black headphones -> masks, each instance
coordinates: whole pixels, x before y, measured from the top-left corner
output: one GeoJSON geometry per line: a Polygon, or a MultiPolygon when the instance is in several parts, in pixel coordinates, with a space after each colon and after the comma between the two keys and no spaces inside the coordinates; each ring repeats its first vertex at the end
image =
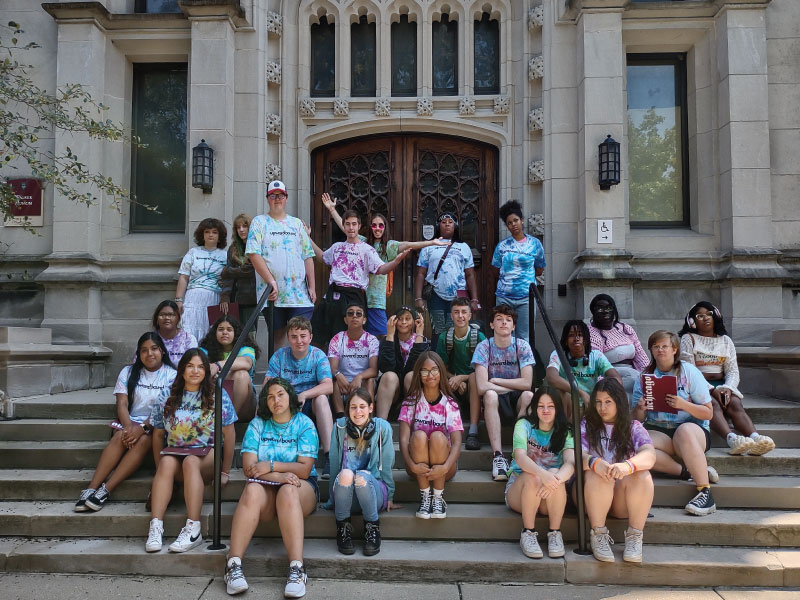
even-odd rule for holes
{"type": "Polygon", "coordinates": [[[348,436],[356,440],[361,440],[368,441],[373,435],[375,433],[376,427],[374,419],[370,418],[367,424],[362,428],[360,428],[353,423],[348,416],[346,420],[346,431],[348,436]]]}
{"type": "Polygon", "coordinates": [[[589,364],[589,359],[588,357],[584,355],[582,359],[574,358],[571,356],[568,357],[569,363],[572,367],[577,367],[579,363],[579,361],[582,361],[582,365],[584,366],[588,366],[589,364]]]}

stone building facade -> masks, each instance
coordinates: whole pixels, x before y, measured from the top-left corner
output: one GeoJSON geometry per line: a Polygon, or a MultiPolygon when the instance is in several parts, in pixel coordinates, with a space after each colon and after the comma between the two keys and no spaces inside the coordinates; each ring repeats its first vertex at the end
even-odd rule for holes
{"type": "MultiPolygon", "coordinates": [[[[328,244],[336,235],[317,204],[326,188],[364,212],[387,212],[396,240],[429,237],[437,210],[459,210],[463,235],[472,245],[486,303],[493,303],[493,276],[488,268],[494,244],[507,235],[496,208],[509,199],[521,200],[531,233],[542,235],[548,264],[544,278],[545,300],[555,322],[588,314],[588,301],[600,290],[615,296],[623,319],[636,325],[641,338],[658,328],[677,329],[687,309],[699,299],[710,299],[723,310],[737,344],[769,343],[772,330],[800,325],[800,4],[794,0],[186,0],[118,0],[48,3],[6,0],[2,18],[17,21],[42,47],[32,55],[35,81],[48,91],[67,83],[81,83],[109,108],[109,118],[135,127],[143,101],[137,86],[160,65],[177,65],[185,80],[184,128],[179,133],[181,195],[170,227],[107,205],[76,206],[46,188],[43,225],[37,238],[11,226],[0,229],[4,275],[0,285],[0,324],[49,327],[57,343],[102,345],[115,351],[104,381],[110,384],[159,299],[173,297],[177,265],[199,220],[212,215],[230,224],[238,212],[263,213],[266,182],[277,176],[288,184],[290,212],[309,222],[318,241],[328,244]],[[607,190],[599,189],[598,146],[609,135],[621,143],[621,182],[607,190]],[[214,149],[214,186],[210,194],[191,187],[191,151],[202,139],[214,149]],[[660,192],[650,191],[647,177],[665,144],[672,144],[668,161],[655,170],[660,192]],[[674,96],[674,105],[643,99],[674,96]]],[[[146,188],[148,176],[131,147],[55,133],[40,143],[59,152],[69,145],[90,167],[137,189],[144,203],[160,204],[159,191],[146,188]]],[[[395,278],[396,302],[413,302],[410,264],[395,278]]],[[[539,337],[543,355],[550,343],[539,337]]]]}

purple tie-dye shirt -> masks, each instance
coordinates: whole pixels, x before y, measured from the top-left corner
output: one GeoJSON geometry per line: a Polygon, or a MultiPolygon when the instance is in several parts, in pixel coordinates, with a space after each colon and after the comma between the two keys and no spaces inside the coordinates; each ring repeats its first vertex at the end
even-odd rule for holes
{"type": "Polygon", "coordinates": [[[323,253],[323,261],[331,267],[329,284],[335,284],[347,287],[354,287],[366,290],[369,284],[369,275],[376,273],[384,263],[374,248],[366,243],[360,241],[356,243],[342,242],[335,243],[323,253]]]}

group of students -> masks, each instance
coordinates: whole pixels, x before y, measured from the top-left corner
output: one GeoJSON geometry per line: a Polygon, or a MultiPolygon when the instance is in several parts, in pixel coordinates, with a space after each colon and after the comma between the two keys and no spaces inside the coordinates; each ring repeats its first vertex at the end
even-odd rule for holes
{"type": "MultiPolygon", "coordinates": [[[[472,320],[476,293],[462,294],[475,278],[464,271],[471,258],[452,243],[453,215],[440,219],[441,238],[421,243],[391,242],[384,217],[373,218],[367,244],[358,237],[360,216],[345,211],[340,223],[348,238],[322,253],[300,221],[285,214],[286,190],[280,181],[269,184],[270,214],[235,219],[236,238],[225,256],[225,225],[212,219],[202,222],[195,235],[197,245],[182,262],[176,300],[161,301],[152,317],[153,330],[140,336],[133,364],[122,368],[115,389],[117,412],[113,433],[87,489],[81,492],[75,511],[99,511],[120,483],[136,471],[151,450],[157,467],[148,504],[152,515],[145,550],[161,551],[164,514],[177,482],[182,482],[188,521],[168,550],[182,553],[202,543],[200,520],[204,487],[213,479],[214,383],[241,332],[241,323],[226,310],[236,300],[244,320],[269,283],[279,325],[284,325],[288,344],[271,355],[262,391],[257,396],[253,379],[259,347],[250,339],[232,363],[222,405],[222,484],[228,484],[234,457],[236,420],[250,421],[241,446],[242,471],[247,480],[233,519],[225,582],[231,595],[248,589],[241,561],[259,521],[277,518],[290,563],[285,596],[302,597],[307,579],[303,563],[304,520],[320,502],[315,463],[322,445],[322,477],[332,479],[327,507],[334,510],[339,552],[354,553],[352,513],[361,512],[364,522],[364,555],[371,556],[381,551],[380,512],[395,508],[393,470],[395,454],[390,415],[398,415],[400,452],[408,475],[420,486],[418,519],[446,519],[445,484],[455,475],[462,447],[478,450],[478,421],[483,416],[492,452],[492,479],[505,482],[506,505],[523,516],[520,545],[526,557],[543,557],[535,526],[537,512],[548,516],[548,556],[564,556],[560,529],[576,467],[570,419],[572,404],[567,376],[556,352],[551,355],[544,384],[533,393],[534,353],[519,322],[529,313],[517,285],[510,285],[491,312],[489,339],[472,320]],[[416,307],[404,306],[386,319],[387,274],[413,248],[440,254],[417,271],[432,287],[430,310],[447,309],[447,316],[436,316],[435,344],[425,338],[420,298],[416,307]],[[315,256],[331,266],[331,284],[316,312],[313,267],[315,256]],[[515,421],[510,465],[502,451],[501,422],[515,421]],[[463,273],[447,271],[447,254],[459,254],[463,273]],[[223,314],[208,328],[207,307],[219,302],[223,314]],[[323,322],[326,352],[313,344],[318,322],[323,322]],[[462,406],[469,406],[469,427],[462,424],[462,406]]],[[[590,326],[579,320],[565,324],[560,342],[579,387],[585,497],[595,559],[614,561],[606,517],[628,518],[623,560],[641,562],[644,524],[653,499],[652,470],[695,482],[698,491],[685,508],[694,515],[710,514],[716,509],[709,486],[719,478],[706,461],[711,429],[725,438],[732,454],[763,454],[775,447],[771,439],[758,434],[742,406],[735,350],[718,309],[705,301],[689,310],[680,336],[663,330],[651,334],[645,351],[632,328],[620,322],[613,298],[602,293],[592,300],[590,326]],[[678,394],[667,398],[677,414],[646,411],[639,373],[677,376],[678,394]]],[[[537,249],[523,233],[518,204],[501,207],[512,236],[498,262],[502,273],[542,273],[537,249]]],[[[336,215],[335,202],[325,195],[322,202],[336,215]]]]}

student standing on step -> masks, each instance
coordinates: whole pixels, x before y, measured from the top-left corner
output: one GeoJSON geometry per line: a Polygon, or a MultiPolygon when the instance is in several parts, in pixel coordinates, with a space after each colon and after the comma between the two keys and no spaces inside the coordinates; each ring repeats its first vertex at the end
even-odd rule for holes
{"type": "MultiPolygon", "coordinates": [[[[389,223],[385,216],[377,212],[370,218],[370,227],[366,236],[359,236],[361,240],[369,244],[377,251],[380,258],[385,262],[393,260],[398,254],[407,250],[419,250],[428,246],[435,245],[447,246],[450,242],[442,239],[414,242],[390,240],[389,223]]],[[[369,284],[366,291],[367,305],[367,322],[365,328],[369,333],[377,337],[387,333],[387,320],[386,307],[387,297],[391,295],[393,284],[392,272],[388,274],[369,274],[369,284]]],[[[331,218],[344,233],[343,221],[336,210],[337,199],[331,199],[330,194],[322,193],[322,200],[323,204],[330,214],[331,218]]]]}
{"type": "MultiPolygon", "coordinates": [[[[581,406],[585,406],[596,383],[601,377],[613,378],[622,383],[622,379],[602,352],[592,349],[589,331],[587,326],[582,320],[571,320],[564,324],[560,342],[576,381],[581,406]]],[[[569,381],[555,349],[551,354],[546,373],[546,379],[548,384],[560,392],[567,416],[569,422],[572,415],[572,402],[569,381]]]]}
{"type": "Polygon", "coordinates": [[[453,393],[461,405],[467,404],[469,407],[470,423],[465,443],[466,450],[479,450],[478,425],[480,414],[480,397],[471,360],[479,343],[486,339],[476,324],[471,324],[472,313],[469,300],[458,296],[451,303],[450,315],[454,325],[440,336],[437,344],[436,351],[445,363],[450,374],[448,382],[453,393]]]}
{"type": "Polygon", "coordinates": [[[343,400],[356,390],[363,387],[372,396],[375,390],[375,379],[378,375],[378,365],[379,343],[376,337],[364,330],[366,319],[365,309],[360,303],[352,302],[347,306],[344,321],[348,329],[338,333],[331,339],[328,350],[328,358],[333,376],[333,390],[332,401],[336,418],[345,416],[343,400]]]}
{"type": "Polygon", "coordinates": [[[235,511],[231,528],[230,549],[224,578],[228,593],[232,595],[246,591],[248,586],[242,571],[242,559],[259,523],[277,519],[286,551],[290,562],[289,573],[284,593],[286,598],[298,598],[305,595],[306,573],[303,563],[304,519],[314,511],[319,500],[319,493],[314,463],[318,454],[319,439],[313,423],[302,411],[296,392],[290,382],[280,377],[268,379],[260,394],[257,415],[250,423],[243,439],[241,449],[243,472],[248,479],[235,511]]]}
{"type": "Polygon", "coordinates": [[[329,448],[333,419],[328,397],[333,391],[333,384],[329,361],[323,351],[311,345],[313,337],[311,323],[304,317],[293,317],[287,324],[289,347],[277,350],[269,360],[266,378],[278,377],[288,380],[293,386],[304,414],[315,419],[324,451],[324,461],[321,479],[327,479],[330,473],[329,448]]]}
{"type": "Polygon", "coordinates": [[[492,309],[492,319],[490,326],[494,333],[493,337],[480,343],[476,349],[472,359],[478,391],[482,399],[487,432],[493,454],[492,463],[492,477],[494,481],[506,481],[509,466],[502,452],[500,411],[507,417],[523,418],[534,395],[531,390],[535,360],[531,347],[526,341],[513,336],[517,315],[515,309],[505,304],[499,304],[492,309]]]}
{"type": "Polygon", "coordinates": [[[204,337],[209,327],[207,307],[219,304],[221,291],[219,277],[226,264],[227,229],[219,219],[206,218],[199,223],[194,233],[195,247],[190,249],[181,262],[175,300],[179,307],[182,317],[183,327],[198,340],[204,337]]]}
{"type": "MultiPolygon", "coordinates": [[[[249,421],[255,413],[256,401],[256,395],[253,380],[255,369],[255,363],[260,353],[258,346],[252,338],[248,336],[248,342],[240,348],[228,374],[226,380],[231,381],[233,385],[233,395],[232,400],[238,419],[245,422],[249,421]]],[[[225,314],[214,323],[200,345],[200,349],[205,352],[209,359],[212,379],[216,381],[218,375],[221,371],[242,331],[242,324],[234,317],[225,314]]]]}
{"type": "Polygon", "coordinates": [[[628,528],[625,532],[625,546],[623,561],[642,563],[643,530],[654,498],[654,486],[650,471],[656,461],[656,453],[649,434],[639,421],[631,419],[627,395],[622,385],[616,379],[604,379],[596,384],[586,407],[586,416],[581,422],[581,440],[585,482],[584,491],[586,510],[591,526],[591,546],[594,557],[601,562],[615,562],[611,547],[613,543],[606,526],[607,515],[622,519],[628,518],[628,528]]]}
{"type": "Polygon", "coordinates": [[[155,309],[152,320],[153,328],[159,335],[163,341],[172,364],[177,365],[187,349],[198,347],[198,341],[190,332],[180,328],[181,316],[178,304],[172,300],[163,300],[155,309]]]}
{"type": "Polygon", "coordinates": [[[538,238],[525,233],[523,216],[520,203],[514,199],[500,207],[500,216],[511,235],[498,243],[494,251],[491,265],[499,271],[496,294],[497,302],[511,306],[517,311],[515,337],[529,341],[529,289],[531,284],[536,282],[536,277],[542,274],[546,265],[543,247],[538,238]]]}
{"type": "MultiPolygon", "coordinates": [[[[172,495],[175,481],[182,481],[187,512],[187,521],[177,538],[169,547],[170,552],[183,553],[203,543],[200,520],[204,488],[214,477],[214,386],[207,356],[197,348],[186,351],[178,366],[176,378],[170,390],[164,392],[154,406],[150,418],[153,425],[153,449],[156,467],[151,496],[152,518],[145,548],[147,552],[156,552],[162,549],[163,523],[164,515],[172,495]]],[[[226,391],[222,392],[222,432],[216,432],[222,435],[222,486],[227,485],[234,454],[236,413],[226,391]]]]}
{"type": "Polygon", "coordinates": [[[736,350],[733,342],[727,333],[721,312],[711,302],[701,301],[691,308],[679,333],[681,337],[681,359],[698,367],[712,389],[713,416],[710,422],[710,429],[727,441],[729,454],[760,456],[774,449],[776,444],[770,437],[759,434],[742,404],[743,394],[738,390],[739,374],[736,350]],[[736,432],[728,426],[728,418],[732,422],[736,432]]]}
{"type": "Polygon", "coordinates": [[[255,270],[245,251],[252,217],[244,212],[234,217],[232,241],[227,252],[227,263],[220,276],[221,292],[221,306],[223,313],[227,314],[228,303],[233,302],[237,303],[239,308],[239,319],[241,323],[245,324],[256,307],[259,299],[256,294],[256,281],[255,270]]]}
{"type": "Polygon", "coordinates": [[[513,510],[522,514],[523,526],[520,543],[523,554],[531,558],[543,558],[543,553],[539,545],[535,524],[537,512],[547,515],[549,520],[548,541],[548,557],[553,558],[564,556],[565,551],[560,527],[567,501],[566,483],[571,479],[575,469],[574,444],[559,395],[545,386],[537,390],[523,418],[517,421],[514,429],[513,446],[513,458],[508,474],[505,495],[506,505],[513,510]]]}
{"type": "Polygon", "coordinates": [[[362,512],[364,521],[364,555],[371,556],[379,553],[381,544],[379,512],[398,508],[392,502],[395,488],[392,471],[395,453],[393,443],[391,426],[387,421],[373,416],[374,405],[372,397],[364,388],[358,388],[349,394],[346,405],[347,416],[338,419],[334,427],[331,440],[331,478],[334,483],[326,507],[334,509],[337,527],[337,546],[340,553],[349,555],[354,553],[352,534],[351,515],[362,512]]]}
{"type": "Polygon", "coordinates": [[[268,214],[256,216],[250,225],[245,252],[256,271],[256,295],[259,300],[269,283],[273,288],[268,300],[275,303],[273,313],[276,347],[285,346],[283,330],[290,319],[298,316],[310,319],[313,312],[316,295],[313,260],[314,252],[301,220],[286,213],[287,191],[283,182],[276,180],[267,185],[268,214]]]}
{"type": "Polygon", "coordinates": [[[443,496],[445,482],[451,480],[457,470],[457,463],[461,450],[463,427],[459,408],[452,396],[447,380],[445,367],[439,355],[431,351],[425,351],[417,360],[407,398],[403,401],[398,419],[400,424],[399,445],[405,464],[407,473],[418,482],[421,497],[416,516],[422,519],[442,519],[446,517],[447,505],[443,496]]]}
{"type": "Polygon", "coordinates": [[[685,507],[688,513],[700,516],[709,515],[717,510],[709,484],[719,481],[719,476],[714,468],[708,465],[705,454],[710,448],[709,420],[713,415],[712,401],[705,378],[695,366],[680,359],[679,337],[671,332],[660,330],[653,333],[648,340],[648,348],[652,357],[651,362],[643,371],[657,376],[670,375],[677,377],[677,395],[666,395],[666,401],[678,413],[647,411],[643,397],[641,377],[635,382],[633,397],[634,405],[633,418],[642,422],[649,433],[656,451],[656,461],[652,470],[672,475],[684,480],[693,479],[697,487],[697,494],[685,507]],[[677,462],[674,457],[678,458],[683,462],[677,462]]]}
{"type": "Polygon", "coordinates": [[[117,418],[111,425],[115,431],[103,452],[88,488],[83,490],[74,508],[74,512],[99,511],[110,498],[110,493],[138,469],[146,455],[152,448],[150,413],[160,394],[169,389],[177,375],[161,338],[156,332],[147,332],[140,337],[137,344],[136,358],[133,364],[123,367],[118,377],[114,391],[117,404],[117,418]]]}

